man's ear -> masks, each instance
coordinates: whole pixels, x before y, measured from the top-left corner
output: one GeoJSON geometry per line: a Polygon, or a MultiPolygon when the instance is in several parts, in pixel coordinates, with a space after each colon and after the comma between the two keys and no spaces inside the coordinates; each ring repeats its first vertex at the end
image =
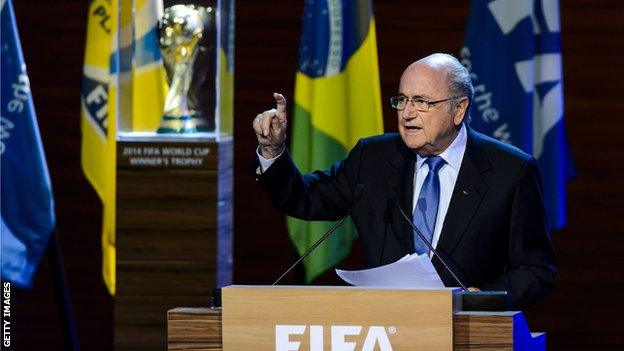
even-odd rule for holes
{"type": "Polygon", "coordinates": [[[455,125],[458,126],[461,124],[465,117],[466,112],[468,105],[468,98],[464,97],[460,102],[456,104],[455,109],[455,111],[453,120],[455,125]]]}

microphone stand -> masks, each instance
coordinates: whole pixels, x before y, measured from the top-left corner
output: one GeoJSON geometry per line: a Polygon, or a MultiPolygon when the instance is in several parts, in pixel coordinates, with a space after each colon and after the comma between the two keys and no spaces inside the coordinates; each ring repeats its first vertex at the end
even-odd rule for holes
{"type": "Polygon", "coordinates": [[[363,195],[364,187],[362,184],[359,184],[354,188],[353,205],[346,215],[343,217],[332,226],[328,232],[327,232],[320,238],[309,248],[306,251],[294,264],[289,267],[287,271],[282,274],[271,286],[274,286],[295,267],[304,259],[317,247],[330,235],[351,215],[352,209],[358,202],[363,195]]]}
{"type": "Polygon", "coordinates": [[[441,258],[437,252],[416,226],[413,223],[405,213],[398,202],[398,200],[394,197],[394,202],[403,217],[433,253],[440,261],[446,269],[460,285],[462,289],[462,311],[507,311],[507,291],[479,291],[473,292],[469,291],[447,264],[446,261],[441,258]]]}
{"type": "Polygon", "coordinates": [[[327,233],[326,233],[309,248],[307,249],[305,253],[286,270],[271,286],[275,286],[279,282],[293,269],[304,259],[319,245],[330,235],[351,215],[348,214],[342,218],[333,225],[327,233]]]}
{"type": "Polygon", "coordinates": [[[405,220],[410,224],[412,228],[417,234],[420,238],[434,254],[434,256],[438,258],[446,269],[452,276],[455,280],[461,287],[464,292],[468,292],[467,288],[450,268],[447,264],[446,261],[441,258],[437,252],[421,232],[413,223],[405,213],[400,206],[396,197],[394,200],[399,211],[405,220]]]}

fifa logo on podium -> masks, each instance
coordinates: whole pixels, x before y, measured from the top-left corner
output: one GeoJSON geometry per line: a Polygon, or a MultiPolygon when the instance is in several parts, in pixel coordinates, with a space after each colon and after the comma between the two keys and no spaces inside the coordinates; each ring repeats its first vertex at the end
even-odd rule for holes
{"type": "MultiPolygon", "coordinates": [[[[384,351],[393,351],[390,341],[389,336],[397,332],[395,327],[371,326],[366,330],[366,335],[361,343],[354,341],[347,341],[347,338],[361,340],[362,334],[363,326],[330,326],[329,332],[331,351],[352,351],[356,350],[369,351],[377,350],[384,351]]],[[[275,351],[298,351],[307,333],[309,340],[309,351],[324,351],[324,327],[320,325],[310,325],[309,328],[305,325],[275,325],[275,351]]]]}

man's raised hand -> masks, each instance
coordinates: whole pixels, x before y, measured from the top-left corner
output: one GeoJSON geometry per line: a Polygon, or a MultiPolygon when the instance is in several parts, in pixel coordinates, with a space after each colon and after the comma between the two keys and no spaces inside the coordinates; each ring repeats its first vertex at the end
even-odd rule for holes
{"type": "Polygon", "coordinates": [[[282,94],[274,93],[273,96],[276,102],[276,108],[265,111],[257,115],[253,122],[253,128],[256,134],[260,148],[261,155],[266,158],[273,158],[277,156],[284,150],[285,146],[287,123],[287,111],[286,113],[287,104],[286,100],[282,94]]]}

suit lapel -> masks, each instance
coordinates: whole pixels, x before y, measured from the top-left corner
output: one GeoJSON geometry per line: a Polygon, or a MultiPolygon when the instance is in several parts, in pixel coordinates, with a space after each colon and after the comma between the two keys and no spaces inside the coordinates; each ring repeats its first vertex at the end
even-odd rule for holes
{"type": "MultiPolygon", "coordinates": [[[[399,137],[397,140],[397,147],[400,151],[395,153],[390,159],[390,164],[396,170],[388,177],[387,184],[388,201],[394,201],[395,198],[407,216],[411,218],[411,213],[413,194],[413,177],[415,165],[415,154],[408,148],[407,148],[399,137]]],[[[397,209],[394,209],[394,204],[389,204],[389,208],[393,209],[391,212],[392,218],[390,222],[393,228],[393,231],[403,248],[409,253],[413,252],[413,248],[412,231],[410,225],[405,220],[397,209]]]]}
{"type": "Polygon", "coordinates": [[[484,150],[480,137],[471,129],[467,127],[468,135],[466,149],[447,213],[444,222],[444,223],[437,248],[447,255],[451,255],[467,228],[488,189],[487,185],[483,180],[481,175],[492,167],[484,150]]]}

